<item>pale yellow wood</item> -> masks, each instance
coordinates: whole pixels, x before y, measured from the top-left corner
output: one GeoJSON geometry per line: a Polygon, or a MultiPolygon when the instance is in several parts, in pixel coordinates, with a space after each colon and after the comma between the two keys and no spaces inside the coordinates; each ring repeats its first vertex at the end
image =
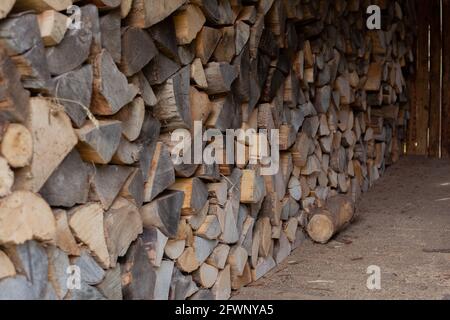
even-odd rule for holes
{"type": "Polygon", "coordinates": [[[69,212],[69,225],[76,238],[88,246],[96,260],[103,268],[109,268],[110,264],[110,256],[107,247],[104,230],[104,213],[102,207],[99,203],[91,203],[89,204],[80,206],[73,209],[69,212]]]}
{"type": "Polygon", "coordinates": [[[0,200],[0,244],[22,244],[28,240],[34,239],[45,242],[51,242],[55,240],[56,226],[55,219],[49,205],[39,196],[28,191],[15,191],[10,195],[0,200]]]}
{"type": "Polygon", "coordinates": [[[71,125],[71,121],[65,112],[62,106],[54,103],[47,99],[38,97],[30,99],[30,113],[26,125],[33,137],[33,157],[30,165],[21,169],[16,172],[15,190],[26,190],[38,192],[53,172],[64,159],[77,143],[78,139],[71,125]]]}

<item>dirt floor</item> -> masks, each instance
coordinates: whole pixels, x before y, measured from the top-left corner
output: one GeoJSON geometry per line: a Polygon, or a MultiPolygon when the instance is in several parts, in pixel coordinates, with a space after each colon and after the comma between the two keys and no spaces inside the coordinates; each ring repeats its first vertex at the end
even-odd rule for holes
{"type": "Polygon", "coordinates": [[[314,244],[308,240],[283,263],[263,278],[237,293],[232,299],[405,299],[450,299],[450,160],[433,160],[417,157],[408,157],[388,169],[384,177],[366,194],[358,201],[356,221],[327,245],[314,244]],[[367,285],[367,268],[372,265],[379,266],[381,271],[381,290],[368,290],[367,285]]]}

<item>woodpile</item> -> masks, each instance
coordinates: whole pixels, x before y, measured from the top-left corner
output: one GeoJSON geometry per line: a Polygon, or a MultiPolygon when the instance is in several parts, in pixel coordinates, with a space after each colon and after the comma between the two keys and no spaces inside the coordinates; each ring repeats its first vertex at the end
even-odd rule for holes
{"type": "MultiPolygon", "coordinates": [[[[0,299],[228,299],[233,291],[261,278],[301,245],[308,232],[314,241],[326,242],[352,219],[354,203],[402,153],[408,109],[407,75],[413,71],[414,1],[375,1],[382,9],[382,30],[367,30],[365,10],[370,3],[364,0],[114,0],[59,1],[47,0],[6,0],[0,3],[0,299]],[[264,175],[262,158],[254,163],[247,139],[232,140],[245,150],[244,163],[191,164],[172,161],[177,152],[170,134],[180,128],[194,134],[196,121],[205,129],[254,129],[279,130],[279,169],[274,175],[264,175]],[[79,21],[66,10],[73,4],[80,6],[79,21]],[[79,273],[79,286],[73,279],[79,273]]],[[[208,139],[200,150],[218,143],[208,139]]],[[[263,134],[260,143],[268,145],[268,137],[263,134]]],[[[199,150],[192,148],[192,158],[199,150]]]]}

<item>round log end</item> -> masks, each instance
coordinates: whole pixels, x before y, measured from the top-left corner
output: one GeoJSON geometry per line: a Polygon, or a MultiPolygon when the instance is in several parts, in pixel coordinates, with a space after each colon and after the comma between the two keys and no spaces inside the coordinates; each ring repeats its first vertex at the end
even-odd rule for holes
{"type": "Polygon", "coordinates": [[[330,240],[334,233],[334,226],[329,216],[324,215],[320,214],[315,214],[311,219],[307,227],[307,231],[309,235],[315,242],[322,243],[326,243],[330,240]]]}
{"type": "Polygon", "coordinates": [[[1,154],[3,155],[12,168],[21,168],[26,166],[30,164],[32,158],[33,150],[33,140],[32,136],[30,132],[27,128],[20,124],[10,124],[7,129],[3,138],[0,149],[1,154]]]}

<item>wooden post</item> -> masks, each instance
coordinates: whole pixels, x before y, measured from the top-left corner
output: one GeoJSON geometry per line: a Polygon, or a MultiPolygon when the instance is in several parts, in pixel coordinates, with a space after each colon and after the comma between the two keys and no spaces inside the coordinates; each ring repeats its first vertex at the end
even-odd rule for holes
{"type": "Polygon", "coordinates": [[[443,0],[442,5],[442,22],[443,20],[442,30],[447,30],[442,35],[443,36],[442,43],[443,41],[442,56],[443,69],[442,96],[442,138],[442,157],[450,157],[450,85],[450,32],[448,32],[450,25],[450,0],[443,0]]]}
{"type": "Polygon", "coordinates": [[[428,115],[429,93],[429,80],[428,65],[429,59],[428,53],[429,39],[429,27],[430,6],[428,1],[416,1],[418,16],[418,26],[416,59],[417,67],[417,71],[415,87],[416,97],[416,107],[415,113],[410,116],[415,119],[415,126],[409,128],[412,130],[411,137],[408,153],[415,155],[426,155],[428,145],[427,141],[428,123],[429,113],[428,115]]]}
{"type": "Polygon", "coordinates": [[[441,53],[442,45],[441,22],[440,20],[441,12],[440,0],[433,0],[428,2],[431,8],[430,31],[430,96],[429,119],[429,147],[428,152],[430,157],[439,157],[440,155],[441,118],[441,53]]]}

